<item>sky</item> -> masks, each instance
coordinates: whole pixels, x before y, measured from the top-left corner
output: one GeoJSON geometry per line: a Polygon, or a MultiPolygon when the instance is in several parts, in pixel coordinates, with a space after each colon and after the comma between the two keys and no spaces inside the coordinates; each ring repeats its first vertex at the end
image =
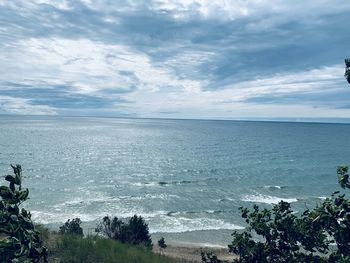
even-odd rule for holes
{"type": "Polygon", "coordinates": [[[145,117],[170,118],[248,119],[255,118],[350,118],[350,87],[344,77],[344,58],[350,57],[350,0],[138,0],[102,0],[98,1],[86,0],[0,0],[0,114],[145,117]]]}

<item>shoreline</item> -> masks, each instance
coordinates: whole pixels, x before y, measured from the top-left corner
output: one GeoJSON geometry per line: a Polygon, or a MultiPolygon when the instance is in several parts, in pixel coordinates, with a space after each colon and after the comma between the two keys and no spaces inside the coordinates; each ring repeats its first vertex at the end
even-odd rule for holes
{"type": "Polygon", "coordinates": [[[220,260],[224,260],[231,261],[238,257],[228,251],[228,247],[216,246],[217,245],[208,246],[212,244],[203,244],[203,245],[207,246],[201,246],[202,244],[192,243],[183,243],[173,244],[173,243],[168,245],[166,249],[160,249],[158,245],[154,243],[153,252],[159,254],[175,259],[182,263],[202,263],[201,256],[201,251],[206,252],[212,252],[217,255],[220,260]]]}

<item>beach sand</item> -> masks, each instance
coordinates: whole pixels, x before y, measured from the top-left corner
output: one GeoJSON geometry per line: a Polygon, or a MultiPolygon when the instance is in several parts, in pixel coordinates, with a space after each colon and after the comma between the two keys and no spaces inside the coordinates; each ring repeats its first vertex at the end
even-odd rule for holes
{"type": "Polygon", "coordinates": [[[160,254],[179,260],[178,262],[185,263],[198,263],[202,262],[201,259],[201,251],[208,252],[212,252],[217,255],[219,259],[224,260],[232,261],[236,256],[228,252],[228,248],[222,247],[217,247],[201,246],[197,244],[189,244],[172,244],[168,245],[166,249],[159,249],[158,245],[154,245],[153,251],[160,254]]]}

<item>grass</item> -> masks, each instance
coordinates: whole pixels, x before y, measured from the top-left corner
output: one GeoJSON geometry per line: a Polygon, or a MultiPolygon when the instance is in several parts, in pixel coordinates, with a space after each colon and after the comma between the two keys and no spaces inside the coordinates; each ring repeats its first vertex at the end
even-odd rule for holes
{"type": "Polygon", "coordinates": [[[54,232],[51,232],[46,229],[39,227],[44,244],[49,248],[49,262],[74,263],[144,263],[175,263],[176,261],[167,257],[154,253],[151,251],[140,247],[128,245],[109,239],[95,236],[83,237],[72,235],[66,235],[68,234],[61,235],[54,232]]]}

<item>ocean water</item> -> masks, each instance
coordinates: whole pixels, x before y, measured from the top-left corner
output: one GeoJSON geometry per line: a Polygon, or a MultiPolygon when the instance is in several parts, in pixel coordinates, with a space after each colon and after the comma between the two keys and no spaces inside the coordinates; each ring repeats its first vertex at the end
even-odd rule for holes
{"type": "Polygon", "coordinates": [[[263,122],[184,120],[65,117],[18,117],[0,116],[0,173],[4,175],[10,172],[9,163],[19,163],[23,167],[24,185],[30,189],[30,199],[25,205],[32,213],[32,219],[55,229],[69,218],[80,217],[84,223],[85,231],[92,232],[98,220],[107,214],[123,218],[138,214],[145,218],[154,237],[164,236],[171,242],[189,242],[224,245],[230,240],[232,231],[244,227],[238,208],[258,204],[263,207],[270,207],[281,200],[292,202],[295,211],[311,208],[326,196],[339,189],[337,185],[336,166],[350,163],[350,124],[340,124],[263,122]]]}

